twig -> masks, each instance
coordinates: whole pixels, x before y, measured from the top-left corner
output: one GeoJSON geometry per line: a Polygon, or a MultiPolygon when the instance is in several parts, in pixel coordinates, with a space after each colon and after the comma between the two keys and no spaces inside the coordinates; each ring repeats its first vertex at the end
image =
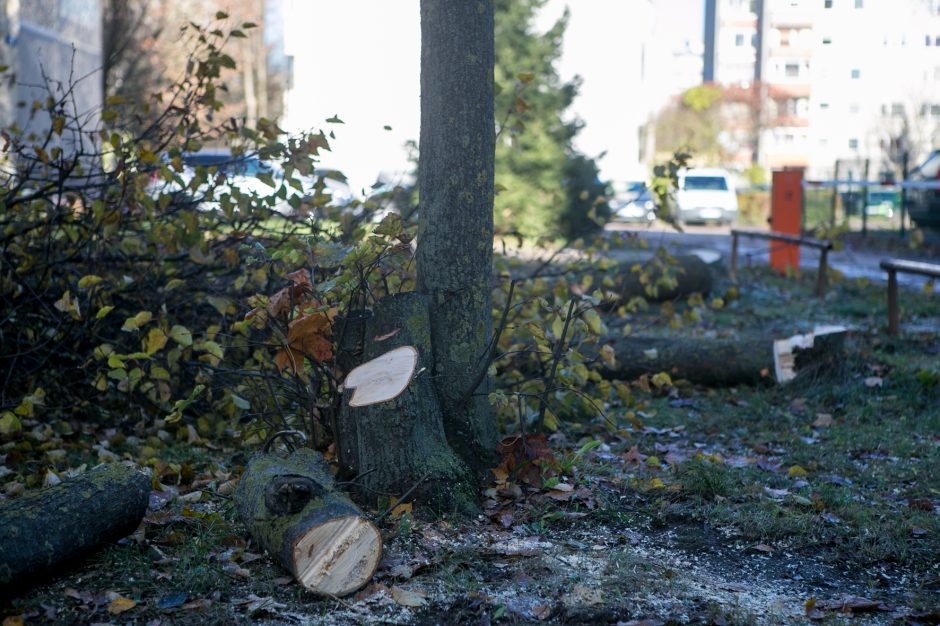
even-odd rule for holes
{"type": "Polygon", "coordinates": [[[410,495],[426,480],[430,477],[430,471],[423,476],[399,498],[397,499],[395,503],[391,505],[377,518],[375,522],[378,526],[396,507],[405,502],[410,495]]]}
{"type": "Polygon", "coordinates": [[[476,376],[471,384],[457,402],[457,407],[462,407],[474,394],[476,390],[485,378],[490,365],[493,361],[498,347],[499,340],[507,325],[508,315],[511,308],[513,295],[517,280],[512,280],[508,291],[506,304],[503,310],[500,321],[488,347],[483,356],[484,358],[476,376]]]}
{"type": "Polygon", "coordinates": [[[561,359],[561,354],[564,348],[565,340],[575,308],[575,300],[573,299],[569,302],[569,306],[562,333],[555,346],[551,371],[549,377],[546,381],[545,390],[540,398],[539,411],[537,422],[537,426],[540,433],[543,429],[545,411],[547,406],[546,395],[553,384],[557,369],[558,364],[561,359]]]}

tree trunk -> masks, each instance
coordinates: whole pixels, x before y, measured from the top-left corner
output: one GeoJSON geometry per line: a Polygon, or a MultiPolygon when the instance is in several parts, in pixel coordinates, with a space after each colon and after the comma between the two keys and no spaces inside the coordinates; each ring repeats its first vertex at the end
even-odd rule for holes
{"type": "Polygon", "coordinates": [[[321,456],[309,449],[299,449],[287,458],[266,454],[258,454],[251,459],[239,483],[235,496],[238,515],[253,539],[310,591],[323,595],[344,596],[361,588],[372,578],[382,555],[381,533],[346,496],[335,489],[333,478],[321,456]]]}
{"type": "Polygon", "coordinates": [[[441,512],[468,511],[474,508],[474,493],[472,477],[466,466],[447,443],[440,404],[430,372],[431,341],[429,319],[430,297],[412,291],[384,298],[376,304],[372,317],[366,320],[365,343],[362,349],[364,360],[368,361],[401,346],[413,346],[418,352],[418,361],[413,379],[401,395],[389,401],[358,407],[350,406],[348,389],[338,423],[338,455],[344,476],[356,477],[353,489],[361,500],[375,504],[378,495],[385,494],[400,497],[414,486],[414,500],[441,512]]]}
{"type": "Polygon", "coordinates": [[[832,367],[842,359],[845,330],[821,329],[814,333],[781,340],[765,337],[754,337],[731,339],[719,339],[695,337],[673,338],[629,336],[616,339],[611,342],[616,354],[616,366],[602,369],[604,377],[628,380],[637,378],[645,374],[668,373],[673,380],[681,379],[709,386],[726,386],[767,382],[787,382],[801,371],[832,367]]]}
{"type": "Polygon", "coordinates": [[[119,463],[98,467],[61,483],[0,504],[0,588],[17,585],[45,574],[55,573],[60,566],[92,551],[102,545],[130,534],[139,524],[147,509],[150,491],[150,478],[137,468],[119,463]]]}
{"type": "Polygon", "coordinates": [[[446,0],[421,0],[421,118],[419,168],[420,224],[417,254],[417,291],[430,296],[430,336],[433,352],[429,364],[443,413],[444,427],[448,442],[471,468],[480,472],[491,465],[497,438],[495,417],[486,398],[487,381],[474,390],[467,387],[487,365],[488,346],[492,334],[490,277],[492,262],[495,128],[494,109],[494,16],[492,0],[457,2],[446,0]]]}

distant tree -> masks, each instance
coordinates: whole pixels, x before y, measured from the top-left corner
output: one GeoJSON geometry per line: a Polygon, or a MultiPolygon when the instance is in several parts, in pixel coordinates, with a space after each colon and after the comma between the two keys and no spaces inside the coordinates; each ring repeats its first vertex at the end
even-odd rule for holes
{"type": "Polygon", "coordinates": [[[586,216],[600,189],[592,186],[567,187],[565,181],[581,181],[582,177],[569,174],[592,159],[578,153],[571,144],[582,125],[580,121],[564,121],[563,116],[577,94],[579,79],[563,83],[556,69],[569,16],[567,12],[544,34],[534,28],[535,17],[547,0],[496,0],[496,113],[497,117],[496,178],[498,192],[495,203],[497,229],[502,232],[518,232],[525,235],[569,235],[599,226],[586,216]],[[585,189],[590,194],[585,203],[581,198],[585,189]],[[576,213],[567,212],[573,208],[585,209],[576,213]]]}
{"type": "MultiPolygon", "coordinates": [[[[218,99],[225,105],[218,113],[218,118],[242,120],[253,128],[261,118],[276,119],[283,110],[283,83],[286,77],[268,71],[267,49],[264,43],[265,7],[263,0],[244,0],[236,4],[219,0],[188,0],[184,3],[172,0],[106,0],[103,9],[103,92],[106,96],[119,96],[130,101],[141,101],[156,93],[160,93],[186,73],[188,45],[181,45],[180,28],[191,22],[201,23],[221,14],[228,14],[229,30],[225,44],[225,53],[231,60],[230,67],[238,70],[226,75],[225,82],[219,85],[218,99]],[[245,23],[253,24],[259,28],[238,28],[245,23]]],[[[154,122],[146,117],[147,110],[136,109],[138,127],[154,122]]],[[[157,111],[161,107],[152,107],[150,111],[157,111]]]]}
{"type": "Polygon", "coordinates": [[[690,152],[695,155],[697,161],[707,164],[719,164],[725,159],[726,150],[721,141],[723,127],[722,92],[721,88],[713,85],[701,85],[689,89],[659,113],[655,121],[656,152],[661,155],[679,152],[690,152]]]}

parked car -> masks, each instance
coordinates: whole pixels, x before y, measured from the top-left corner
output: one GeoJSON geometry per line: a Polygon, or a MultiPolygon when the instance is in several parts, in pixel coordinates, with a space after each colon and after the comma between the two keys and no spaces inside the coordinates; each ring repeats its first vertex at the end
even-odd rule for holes
{"type": "MultiPolygon", "coordinates": [[[[161,194],[170,194],[175,204],[193,204],[204,210],[219,209],[219,199],[236,189],[242,194],[268,198],[280,187],[286,175],[278,163],[262,161],[256,155],[233,155],[229,149],[205,149],[181,155],[182,171],[177,172],[177,180],[165,181],[154,179],[147,191],[154,199],[161,194]],[[192,182],[202,167],[208,176],[207,181],[194,187],[192,182]],[[261,179],[268,176],[274,187],[261,179]],[[221,173],[222,179],[213,178],[221,173]]],[[[293,212],[292,202],[296,204],[295,196],[308,205],[331,204],[345,206],[354,201],[354,195],[341,172],[333,170],[317,170],[310,176],[292,175],[300,184],[301,190],[291,185],[285,185],[286,195],[275,199],[273,209],[286,215],[293,212]]]]}
{"type": "Polygon", "coordinates": [[[690,168],[679,173],[679,182],[676,195],[677,217],[680,223],[715,221],[721,224],[730,224],[735,220],[738,210],[737,194],[730,175],[726,170],[715,168],[690,168]]]}
{"type": "MultiPolygon", "coordinates": [[[[920,188],[915,186],[906,190],[905,199],[906,209],[913,222],[921,227],[940,230],[940,189],[920,188]]],[[[911,172],[908,176],[909,181],[916,183],[940,183],[940,150],[934,150],[923,163],[911,172]]]]}
{"type": "Polygon", "coordinates": [[[612,217],[615,221],[634,222],[651,222],[655,220],[657,207],[655,197],[650,189],[646,188],[636,197],[631,200],[615,199],[611,202],[611,211],[612,217]]]}

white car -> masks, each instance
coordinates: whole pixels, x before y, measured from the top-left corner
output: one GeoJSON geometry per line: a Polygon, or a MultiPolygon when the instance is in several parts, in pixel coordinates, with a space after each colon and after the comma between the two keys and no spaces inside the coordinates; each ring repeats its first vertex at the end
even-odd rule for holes
{"type": "Polygon", "coordinates": [[[678,213],[677,217],[680,223],[701,222],[717,222],[721,224],[731,224],[737,216],[738,206],[735,188],[730,175],[726,170],[715,168],[692,168],[680,172],[676,201],[678,213]]]}

